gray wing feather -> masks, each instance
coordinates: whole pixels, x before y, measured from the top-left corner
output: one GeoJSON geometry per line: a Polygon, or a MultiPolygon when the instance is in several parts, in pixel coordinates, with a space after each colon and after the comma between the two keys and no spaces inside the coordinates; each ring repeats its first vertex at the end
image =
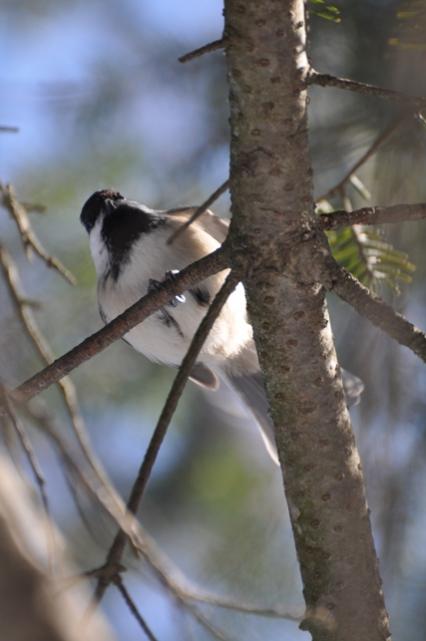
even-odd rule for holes
{"type": "Polygon", "coordinates": [[[269,406],[264,385],[263,375],[260,371],[253,374],[237,376],[228,374],[227,377],[231,385],[249,408],[253,414],[259,427],[262,438],[269,454],[277,466],[279,463],[275,441],[274,429],[272,421],[269,415],[269,406]]]}
{"type": "MultiPolygon", "coordinates": [[[[231,385],[249,408],[253,414],[256,420],[268,452],[275,463],[279,464],[275,440],[274,426],[269,414],[269,405],[267,400],[263,377],[263,375],[260,371],[252,374],[238,376],[228,373],[227,377],[231,385]]],[[[359,402],[364,386],[363,382],[357,377],[346,370],[342,370],[343,384],[346,400],[348,407],[354,406],[359,402]]]]}

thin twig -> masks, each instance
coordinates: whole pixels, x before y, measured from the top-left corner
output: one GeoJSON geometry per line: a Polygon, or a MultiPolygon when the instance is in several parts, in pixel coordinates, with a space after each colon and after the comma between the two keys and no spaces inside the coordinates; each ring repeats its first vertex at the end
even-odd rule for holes
{"type": "Polygon", "coordinates": [[[230,180],[228,179],[219,187],[197,208],[187,221],[180,226],[168,239],[168,244],[172,244],[176,238],[182,234],[188,227],[210,207],[217,199],[229,189],[230,184],[230,180]]]}
{"type": "Polygon", "coordinates": [[[46,205],[39,203],[35,202],[31,202],[21,201],[21,205],[24,207],[27,212],[42,213],[40,214],[46,213],[47,209],[46,205]]]}
{"type": "Polygon", "coordinates": [[[56,545],[54,528],[50,513],[49,501],[46,490],[46,481],[31,442],[15,411],[12,401],[9,397],[8,391],[2,386],[0,386],[0,409],[4,410],[17,436],[29,465],[37,485],[45,514],[47,556],[49,569],[53,574],[55,566],[55,553],[56,545]]]}
{"type": "MultiPolygon", "coordinates": [[[[193,601],[251,615],[284,619],[299,622],[303,617],[303,611],[294,612],[286,611],[279,607],[264,607],[239,601],[208,592],[193,585],[165,555],[159,548],[153,538],[139,524],[139,531],[143,541],[143,556],[146,562],[156,577],[161,583],[168,590],[183,604],[193,601]]],[[[84,573],[83,577],[91,577],[98,578],[104,574],[106,570],[105,566],[98,568],[92,569],[84,573]]],[[[118,563],[118,571],[122,572],[126,569],[118,563]]],[[[76,577],[71,577],[74,582],[76,577]]]]}
{"type": "MultiPolygon", "coordinates": [[[[5,283],[7,287],[16,313],[26,333],[42,359],[47,366],[54,361],[53,353],[28,306],[27,300],[23,291],[17,268],[8,252],[0,244],[0,267],[3,272],[5,283]]],[[[83,419],[81,415],[75,387],[70,378],[66,377],[56,382],[58,386],[70,419],[74,434],[84,455],[94,471],[100,479],[104,479],[104,472],[99,462],[94,455],[83,419]]]]}
{"type": "MultiPolygon", "coordinates": [[[[25,403],[19,404],[21,408],[35,423],[52,442],[64,465],[71,475],[75,477],[87,493],[97,501],[105,511],[126,534],[132,545],[143,555],[143,543],[142,538],[138,533],[139,526],[133,515],[128,513],[121,498],[108,480],[102,480],[97,477],[93,477],[91,471],[87,473],[75,459],[72,453],[73,448],[56,427],[53,419],[39,398],[28,407],[25,403]]],[[[14,401],[19,403],[16,393],[12,397],[14,401]]]]}
{"type": "Polygon", "coordinates": [[[315,85],[325,87],[332,87],[351,91],[365,95],[369,95],[387,99],[399,103],[406,105],[410,105],[415,110],[426,107],[426,97],[418,96],[412,96],[393,90],[366,83],[356,81],[327,74],[319,73],[312,69],[307,78],[308,85],[315,85]]]}
{"type": "Polygon", "coordinates": [[[330,270],[332,291],[348,303],[361,314],[402,345],[406,346],[426,363],[426,334],[411,323],[401,315],[394,311],[391,307],[378,297],[374,295],[346,270],[334,262],[330,270]]]}
{"type": "Polygon", "coordinates": [[[0,125],[0,132],[3,133],[18,133],[19,131],[19,127],[15,126],[4,125],[0,125]]]}
{"type": "Polygon", "coordinates": [[[223,38],[218,39],[189,52],[179,57],[178,62],[185,63],[201,56],[207,53],[210,53],[225,48],[226,44],[226,38],[222,37],[223,38]]]}
{"type": "Polygon", "coordinates": [[[351,211],[341,210],[319,215],[319,222],[322,229],[327,230],[333,230],[358,224],[371,225],[376,225],[380,224],[418,221],[426,218],[426,204],[421,203],[417,204],[401,204],[384,207],[379,206],[362,208],[351,211]]]}
{"type": "Polygon", "coordinates": [[[123,598],[130,611],[144,632],[147,638],[151,641],[158,641],[150,628],[141,614],[138,608],[132,598],[129,592],[123,583],[121,577],[117,576],[114,581],[116,586],[123,598]]]}
{"type": "Polygon", "coordinates": [[[24,429],[15,412],[8,394],[4,388],[0,385],[0,405],[4,408],[12,426],[19,440],[33,474],[35,481],[37,485],[45,512],[49,517],[49,503],[46,491],[46,482],[32,445],[24,429]]]}
{"type": "Polygon", "coordinates": [[[9,213],[15,222],[19,231],[22,243],[28,257],[32,251],[40,257],[48,267],[53,268],[65,278],[69,283],[74,284],[76,283],[75,279],[71,272],[55,257],[49,255],[41,244],[39,240],[32,229],[26,210],[22,204],[18,201],[11,185],[4,185],[0,184],[0,192],[2,199],[2,204],[9,213]]]}
{"type": "Polygon", "coordinates": [[[200,610],[187,602],[183,602],[182,604],[189,613],[195,618],[197,622],[209,632],[213,637],[219,641],[231,641],[230,637],[218,627],[210,621],[210,619],[203,614],[200,610]]]}
{"type": "Polygon", "coordinates": [[[352,177],[359,168],[366,163],[369,159],[378,149],[382,144],[390,138],[393,134],[407,118],[407,113],[400,115],[389,124],[376,138],[370,146],[365,152],[347,172],[340,181],[315,200],[318,202],[324,200],[337,193],[352,177]]]}
{"type": "Polygon", "coordinates": [[[221,608],[230,610],[246,614],[270,618],[279,618],[288,620],[292,620],[296,622],[301,621],[303,617],[302,613],[294,613],[286,611],[281,608],[277,607],[264,608],[250,603],[241,602],[234,599],[229,599],[216,595],[196,591],[186,590],[181,590],[180,594],[187,599],[221,608]]]}
{"type": "Polygon", "coordinates": [[[79,517],[83,525],[94,542],[99,545],[100,541],[87,517],[82,504],[81,503],[80,498],[78,494],[78,490],[75,483],[75,475],[71,475],[71,473],[68,468],[64,472],[64,476],[67,487],[70,494],[79,517]]]}
{"type": "MultiPolygon", "coordinates": [[[[173,383],[151,439],[133,486],[127,504],[127,508],[131,513],[135,514],[140,503],[151,472],[169,425],[185,386],[189,375],[195,363],[201,349],[213,325],[228,297],[234,288],[238,280],[237,275],[231,272],[213,301],[207,313],[203,319],[193,338],[173,383]]],[[[126,534],[120,530],[116,536],[107,555],[106,561],[103,567],[107,569],[106,574],[99,577],[95,592],[96,599],[100,601],[111,580],[110,567],[116,567],[120,562],[126,543],[126,534]]]]}
{"type": "Polygon", "coordinates": [[[30,399],[61,379],[74,369],[106,348],[167,303],[173,297],[179,294],[201,280],[228,267],[228,253],[223,246],[214,252],[185,268],[162,284],[158,289],[147,294],[104,327],[93,334],[42,370],[26,381],[15,390],[22,401],[30,399]]]}
{"type": "MultiPolygon", "coordinates": [[[[40,330],[30,310],[20,282],[18,270],[7,251],[0,246],[0,266],[3,270],[6,284],[17,314],[27,334],[43,360],[46,364],[50,364],[55,359],[50,346],[40,330]]],[[[94,454],[79,407],[76,391],[71,379],[65,377],[57,383],[69,415],[74,434],[82,452],[101,484],[109,484],[101,464],[94,454]]]]}
{"type": "MultiPolygon", "coordinates": [[[[207,629],[219,639],[226,639],[226,635],[219,630],[201,613],[189,601],[196,601],[249,614],[287,619],[295,621],[302,618],[298,615],[286,613],[277,608],[262,608],[227,599],[198,589],[190,583],[159,549],[154,541],[129,513],[124,514],[124,505],[109,481],[100,485],[87,475],[75,461],[72,455],[72,447],[57,430],[52,418],[41,401],[37,399],[29,408],[24,404],[22,408],[36,423],[52,441],[67,469],[90,495],[94,497],[102,507],[126,533],[135,548],[143,557],[161,584],[170,591],[180,604],[186,609],[207,629]]],[[[84,577],[100,577],[107,571],[104,566],[84,573],[84,577]]],[[[115,580],[125,568],[119,563],[111,569],[111,581],[115,580]]],[[[81,575],[68,578],[65,584],[72,585],[81,578],[81,575]]]]}

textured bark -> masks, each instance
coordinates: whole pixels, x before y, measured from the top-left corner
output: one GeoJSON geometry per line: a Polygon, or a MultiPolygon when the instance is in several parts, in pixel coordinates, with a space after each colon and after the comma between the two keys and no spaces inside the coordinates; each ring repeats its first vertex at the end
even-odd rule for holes
{"type": "Polygon", "coordinates": [[[305,81],[308,71],[305,49],[305,30],[302,0],[276,0],[248,3],[237,0],[225,0],[225,11],[231,114],[231,164],[232,220],[230,238],[235,264],[249,264],[245,279],[249,309],[262,368],[265,372],[278,449],[303,582],[307,611],[302,627],[310,631],[314,641],[382,641],[390,637],[364,491],[361,466],[344,400],[341,380],[328,319],[324,290],[320,283],[325,281],[325,264],[329,259],[329,249],[315,218],[308,144],[305,81]]]}

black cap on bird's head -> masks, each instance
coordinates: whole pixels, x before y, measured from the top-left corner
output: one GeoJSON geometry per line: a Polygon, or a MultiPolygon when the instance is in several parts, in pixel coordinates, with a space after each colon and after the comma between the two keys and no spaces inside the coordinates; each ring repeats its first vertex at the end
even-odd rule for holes
{"type": "Polygon", "coordinates": [[[117,191],[110,189],[103,189],[95,192],[90,196],[83,206],[80,216],[81,223],[82,223],[88,233],[92,230],[100,214],[107,213],[110,208],[114,206],[116,202],[124,200],[124,197],[117,191]]]}

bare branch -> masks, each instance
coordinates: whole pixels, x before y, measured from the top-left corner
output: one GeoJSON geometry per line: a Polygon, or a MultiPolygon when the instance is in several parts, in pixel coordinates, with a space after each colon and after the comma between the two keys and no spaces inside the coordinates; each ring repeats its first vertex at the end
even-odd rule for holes
{"type": "Polygon", "coordinates": [[[19,131],[19,127],[15,126],[4,125],[0,125],[0,132],[3,133],[18,133],[19,131]]]}
{"type": "MultiPolygon", "coordinates": [[[[190,614],[213,635],[222,641],[227,640],[226,635],[214,625],[190,601],[196,601],[253,615],[283,618],[297,621],[302,617],[297,614],[287,613],[278,608],[263,608],[229,599],[200,590],[185,578],[172,563],[159,549],[153,540],[129,513],[125,514],[123,505],[115,490],[108,481],[99,483],[84,472],[74,459],[71,446],[57,430],[51,417],[38,398],[36,402],[31,405],[31,409],[25,406],[21,406],[52,441],[67,469],[90,495],[94,497],[105,510],[126,533],[136,551],[141,554],[159,581],[190,614]]],[[[85,577],[100,577],[109,572],[110,580],[114,582],[125,568],[118,562],[116,566],[98,568],[85,573],[85,577]]],[[[74,584],[78,577],[72,577],[66,584],[74,584]]]]}
{"type": "Polygon", "coordinates": [[[401,315],[396,312],[385,302],[373,294],[346,270],[335,263],[332,269],[332,284],[331,288],[337,295],[348,303],[363,316],[369,319],[372,323],[380,328],[399,343],[407,347],[426,363],[426,334],[416,327],[401,315]]]}
{"type": "MultiPolygon", "coordinates": [[[[146,562],[162,585],[169,590],[180,603],[186,607],[189,601],[194,601],[250,615],[284,619],[294,621],[300,621],[304,615],[299,611],[290,612],[278,607],[264,607],[247,603],[205,591],[192,584],[164,554],[158,547],[156,543],[143,527],[138,526],[143,540],[143,556],[146,562]]],[[[101,577],[105,572],[107,567],[103,567],[90,570],[84,573],[84,577],[101,577]]],[[[114,572],[121,572],[126,569],[119,562],[116,568],[112,568],[111,581],[115,578],[114,572]]],[[[70,581],[75,582],[77,577],[72,577],[70,581]]]]}
{"type": "Polygon", "coordinates": [[[129,592],[122,582],[121,577],[117,576],[114,581],[116,586],[123,598],[130,611],[139,624],[141,628],[144,632],[147,638],[151,641],[158,641],[138,609],[129,592]]]}
{"type": "MultiPolygon", "coordinates": [[[[56,545],[55,538],[55,534],[50,512],[49,502],[46,490],[46,482],[34,449],[25,429],[16,413],[11,399],[8,392],[4,387],[0,385],[0,409],[4,411],[6,416],[9,420],[16,434],[29,465],[38,488],[42,504],[46,517],[45,523],[47,551],[48,555],[48,564],[52,572],[55,564],[55,551],[56,545]]],[[[0,412],[0,421],[4,414],[0,412]]]]}
{"type": "Polygon", "coordinates": [[[15,390],[22,402],[27,400],[44,390],[61,379],[74,369],[106,348],[167,303],[172,297],[181,293],[192,285],[228,267],[228,253],[223,246],[219,249],[182,270],[171,279],[167,280],[158,290],[150,292],[104,327],[93,334],[25,382],[15,390]]]}
{"type": "Polygon", "coordinates": [[[200,625],[204,627],[213,637],[219,641],[231,641],[230,639],[223,631],[210,621],[211,620],[207,617],[195,607],[192,605],[187,603],[183,603],[184,606],[191,614],[197,621],[200,625]]]}
{"type": "Polygon", "coordinates": [[[296,622],[301,621],[303,617],[303,613],[298,613],[286,611],[279,607],[269,608],[260,607],[256,605],[235,600],[236,599],[228,599],[220,596],[202,592],[185,589],[180,591],[181,596],[187,599],[238,612],[246,614],[271,618],[278,618],[295,621],[296,622]]]}
{"type": "Polygon", "coordinates": [[[405,113],[399,116],[390,123],[377,137],[370,146],[354,165],[350,168],[340,181],[315,200],[319,202],[337,194],[354,175],[359,168],[369,160],[383,143],[389,139],[393,134],[407,118],[407,114],[405,113]]]}
{"type": "Polygon", "coordinates": [[[28,257],[33,250],[45,263],[49,267],[54,269],[59,273],[71,284],[75,284],[75,279],[71,272],[55,257],[49,255],[44,248],[33,231],[25,208],[17,199],[13,189],[11,185],[4,185],[0,184],[0,193],[2,197],[2,204],[8,211],[15,222],[19,231],[22,243],[28,257]]]}
{"type": "MultiPolygon", "coordinates": [[[[31,311],[26,297],[22,289],[17,268],[8,252],[0,245],[0,266],[16,313],[27,335],[45,364],[48,365],[53,362],[54,356],[49,344],[43,335],[31,311]]],[[[86,428],[80,412],[76,391],[73,383],[70,378],[66,377],[56,382],[67,409],[76,438],[84,454],[93,467],[97,467],[93,462],[92,451],[90,447],[86,428]]]]}
{"type": "Polygon", "coordinates": [[[75,482],[75,475],[72,475],[68,469],[64,469],[64,478],[69,492],[72,498],[75,508],[80,519],[84,527],[94,542],[100,545],[100,541],[86,514],[79,495],[78,489],[75,482]]]}
{"type": "Polygon", "coordinates": [[[328,74],[319,73],[312,68],[306,81],[310,85],[316,85],[324,87],[332,87],[351,91],[365,95],[369,95],[387,99],[399,103],[412,106],[414,110],[421,109],[426,107],[426,97],[416,96],[410,96],[397,91],[369,84],[335,76],[328,74]]]}
{"type": "Polygon", "coordinates": [[[186,222],[181,225],[168,239],[168,244],[172,244],[176,238],[182,234],[188,227],[210,207],[217,199],[229,189],[230,183],[229,179],[228,179],[219,187],[199,206],[186,222]]]}
{"type": "MultiPolygon", "coordinates": [[[[234,288],[238,280],[238,276],[231,271],[224,284],[216,296],[195,334],[179,369],[159,418],[144,458],[133,486],[127,504],[127,508],[131,513],[135,514],[142,498],[148,480],[160,448],[190,373],[195,363],[201,349],[213,325],[228,297],[234,288]]],[[[100,601],[111,580],[111,573],[109,568],[116,568],[120,562],[126,543],[126,533],[119,530],[108,553],[104,567],[107,572],[99,577],[95,593],[96,599],[100,601]]]]}
{"type": "Polygon", "coordinates": [[[219,50],[223,49],[226,45],[226,37],[221,37],[223,38],[218,39],[189,52],[179,57],[178,62],[185,63],[202,56],[207,53],[210,53],[219,50]]]}
{"type": "Polygon", "coordinates": [[[31,443],[26,433],[15,412],[6,390],[0,385],[0,405],[5,408],[6,413],[12,425],[27,459],[33,474],[36,483],[38,487],[43,506],[48,517],[49,515],[49,503],[45,488],[46,482],[31,443]]]}
{"type": "Polygon", "coordinates": [[[27,212],[31,212],[43,214],[47,211],[47,208],[45,204],[34,202],[29,202],[21,201],[21,204],[27,212]]]}
{"type": "MultiPolygon", "coordinates": [[[[141,537],[138,533],[139,526],[133,515],[128,513],[122,500],[107,478],[100,479],[85,471],[72,454],[73,450],[71,443],[66,440],[57,428],[53,419],[41,399],[36,399],[30,407],[21,402],[20,408],[26,413],[52,442],[68,472],[78,481],[87,494],[95,499],[107,513],[126,534],[136,550],[143,555],[143,542],[141,537]]],[[[20,398],[13,397],[18,404],[20,398]]],[[[0,413],[5,410],[0,405],[0,413]]]]}
{"type": "Polygon", "coordinates": [[[422,220],[426,218],[426,204],[420,203],[418,204],[401,204],[384,207],[378,206],[361,208],[357,210],[349,211],[340,210],[325,214],[320,215],[319,220],[321,228],[325,230],[333,230],[357,224],[372,225],[422,220]]]}

